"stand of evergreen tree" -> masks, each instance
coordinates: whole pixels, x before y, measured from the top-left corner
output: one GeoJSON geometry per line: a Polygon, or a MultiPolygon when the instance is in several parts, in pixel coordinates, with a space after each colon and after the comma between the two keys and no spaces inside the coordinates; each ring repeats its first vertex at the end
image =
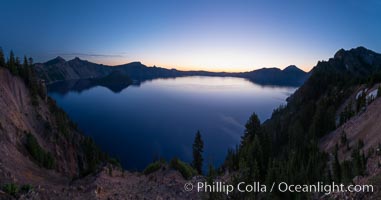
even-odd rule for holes
{"type": "MultiPolygon", "coordinates": [[[[272,182],[286,182],[290,184],[310,184],[322,181],[326,183],[334,182],[350,183],[354,176],[363,174],[365,169],[366,157],[359,147],[353,147],[351,159],[340,162],[336,151],[333,156],[333,161],[329,165],[330,156],[326,153],[321,151],[318,146],[320,138],[337,128],[335,115],[340,106],[353,94],[358,85],[365,84],[374,84],[381,81],[380,70],[375,67],[365,73],[357,73],[346,69],[345,65],[341,61],[331,60],[327,62],[319,62],[316,68],[314,68],[308,80],[293,95],[288,98],[288,103],[274,110],[271,118],[262,124],[255,113],[251,116],[246,125],[246,129],[241,140],[241,144],[234,149],[230,149],[222,167],[222,171],[231,171],[234,175],[233,182],[245,181],[250,183],[259,181],[270,187],[272,182]]],[[[275,192],[266,194],[246,193],[234,193],[232,199],[253,199],[261,197],[268,199],[307,199],[312,197],[307,193],[286,193],[275,192]]],[[[344,111],[340,117],[340,125],[355,114],[350,104],[344,111]]],[[[363,102],[356,102],[355,109],[359,110],[363,106],[363,102]]]]}
{"type": "Polygon", "coordinates": [[[202,174],[203,158],[203,156],[202,156],[204,144],[202,140],[200,131],[197,131],[192,148],[193,150],[193,156],[192,167],[196,169],[199,174],[202,174]]]}
{"type": "Polygon", "coordinates": [[[36,163],[41,166],[48,169],[53,169],[55,165],[55,160],[50,152],[45,151],[39,144],[37,141],[37,140],[31,133],[27,133],[26,137],[26,141],[25,145],[30,154],[33,158],[36,163]]]}
{"type": "Polygon", "coordinates": [[[4,67],[8,69],[13,75],[18,76],[24,80],[30,91],[32,96],[32,104],[36,106],[38,105],[37,96],[39,96],[44,99],[46,96],[46,86],[40,81],[39,80],[33,69],[33,60],[32,58],[28,58],[24,55],[23,64],[21,64],[20,59],[19,57],[16,57],[13,51],[10,51],[9,56],[9,57],[6,62],[6,60],[2,49],[0,47],[0,67],[4,67]]]}

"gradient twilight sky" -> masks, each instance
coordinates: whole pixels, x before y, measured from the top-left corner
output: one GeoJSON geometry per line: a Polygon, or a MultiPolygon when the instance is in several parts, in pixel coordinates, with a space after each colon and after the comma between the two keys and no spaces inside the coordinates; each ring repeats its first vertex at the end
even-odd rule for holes
{"type": "Polygon", "coordinates": [[[6,51],[13,49],[18,56],[26,55],[34,57],[35,61],[44,62],[59,55],[69,60],[75,56],[95,62],[114,65],[138,60],[149,66],[155,65],[169,68],[218,71],[247,71],[264,67],[277,67],[282,68],[294,64],[308,71],[320,60],[328,60],[339,48],[350,49],[360,45],[381,53],[381,0],[324,0],[312,1],[292,0],[288,1],[220,0],[131,0],[118,1],[94,0],[90,1],[70,0],[61,1],[45,0],[0,0],[0,9],[1,27],[0,34],[0,46],[6,51]]]}

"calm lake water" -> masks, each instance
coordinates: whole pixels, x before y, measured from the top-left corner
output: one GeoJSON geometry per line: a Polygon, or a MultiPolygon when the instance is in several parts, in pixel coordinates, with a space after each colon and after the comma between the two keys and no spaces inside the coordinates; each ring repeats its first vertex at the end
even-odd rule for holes
{"type": "Polygon", "coordinates": [[[273,109],[284,103],[286,98],[297,88],[260,86],[242,78],[220,77],[182,77],[171,79],[158,79],[144,82],[139,86],[129,86],[117,94],[102,86],[92,87],[82,91],[70,91],[64,94],[50,89],[49,93],[86,134],[92,136],[99,146],[111,155],[121,160],[123,166],[130,170],[141,170],[155,158],[164,158],[168,160],[177,157],[187,162],[192,162],[192,144],[196,131],[200,130],[204,143],[204,164],[213,163],[217,166],[223,162],[227,149],[235,147],[239,142],[244,130],[244,126],[249,117],[253,112],[257,112],[262,122],[270,117],[273,109]]]}

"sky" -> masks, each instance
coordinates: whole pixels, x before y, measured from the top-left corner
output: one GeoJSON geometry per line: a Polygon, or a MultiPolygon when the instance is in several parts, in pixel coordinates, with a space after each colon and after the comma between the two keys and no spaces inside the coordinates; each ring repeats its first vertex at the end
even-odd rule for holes
{"type": "Polygon", "coordinates": [[[381,53],[381,1],[375,0],[330,0],[308,1],[297,0],[281,1],[265,0],[261,1],[249,0],[127,0],[120,1],[106,0],[79,1],[67,0],[63,1],[45,0],[0,0],[0,18],[2,22],[0,32],[0,45],[6,53],[12,49],[19,56],[27,55],[33,57],[36,62],[44,62],[57,56],[69,59],[76,57],[99,63],[113,65],[139,61],[149,66],[153,65],[184,70],[235,71],[248,71],[265,67],[273,67],[284,68],[289,65],[295,65],[308,72],[320,60],[328,60],[340,48],[348,49],[362,46],[381,53]]]}

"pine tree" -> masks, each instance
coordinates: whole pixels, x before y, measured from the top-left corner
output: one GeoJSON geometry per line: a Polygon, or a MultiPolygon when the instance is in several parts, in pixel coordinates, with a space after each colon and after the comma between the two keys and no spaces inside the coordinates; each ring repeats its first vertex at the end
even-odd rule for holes
{"type": "Polygon", "coordinates": [[[358,147],[352,151],[352,156],[351,154],[353,166],[353,171],[355,176],[359,175],[363,175],[364,170],[365,171],[366,166],[366,162],[365,155],[364,154],[360,152],[360,148],[358,147]]]}
{"type": "Polygon", "coordinates": [[[29,63],[27,64],[32,67],[33,63],[33,59],[34,58],[30,57],[28,59],[29,63]]]}
{"type": "Polygon", "coordinates": [[[25,55],[24,57],[23,64],[21,69],[20,71],[20,75],[22,76],[26,83],[30,82],[28,80],[28,72],[27,74],[28,66],[28,61],[25,55]]]}
{"type": "Polygon", "coordinates": [[[341,132],[340,138],[341,144],[341,146],[345,146],[347,143],[348,142],[346,134],[344,130],[341,132]]]}
{"type": "Polygon", "coordinates": [[[199,174],[202,174],[203,156],[202,155],[203,151],[203,147],[204,145],[201,136],[200,131],[197,131],[194,141],[193,146],[193,159],[192,166],[196,169],[199,174]]]}
{"type": "MultiPolygon", "coordinates": [[[[209,164],[208,174],[207,175],[206,179],[209,184],[213,184],[213,183],[215,180],[217,176],[217,172],[213,165],[214,164],[209,164]]],[[[219,198],[220,194],[216,192],[209,192],[209,198],[207,199],[212,200],[217,200],[222,198],[219,198]]]]}
{"type": "Polygon", "coordinates": [[[351,182],[353,177],[354,177],[353,170],[353,166],[352,162],[348,160],[344,160],[341,165],[342,183],[346,184],[351,182]]]}
{"type": "Polygon", "coordinates": [[[258,159],[254,159],[253,166],[251,166],[252,170],[251,168],[251,176],[253,179],[251,180],[256,181],[260,180],[260,171],[259,166],[257,160],[258,159]]]}
{"type": "Polygon", "coordinates": [[[2,49],[0,46],[0,67],[5,67],[6,63],[5,62],[5,57],[2,49]]]}
{"type": "Polygon", "coordinates": [[[17,70],[16,61],[13,51],[10,51],[10,56],[8,62],[8,67],[10,70],[12,74],[17,75],[17,70]]]}
{"type": "Polygon", "coordinates": [[[19,75],[22,68],[21,62],[19,57],[16,57],[15,61],[16,59],[15,63],[16,69],[16,73],[14,74],[19,75]]]}
{"type": "Polygon", "coordinates": [[[338,154],[337,149],[334,154],[334,160],[332,168],[333,168],[333,175],[334,181],[336,181],[338,183],[342,182],[341,181],[341,168],[340,163],[338,158],[338,154]]]}
{"type": "Polygon", "coordinates": [[[209,164],[207,179],[208,182],[211,183],[213,182],[217,175],[217,172],[213,165],[214,164],[209,164]]]}
{"type": "Polygon", "coordinates": [[[253,113],[248,121],[245,126],[246,129],[241,141],[241,145],[244,145],[251,142],[254,138],[254,135],[258,134],[260,130],[260,121],[256,113],[253,113]]]}
{"type": "Polygon", "coordinates": [[[366,106],[366,93],[364,92],[362,92],[360,96],[358,98],[356,102],[357,113],[358,112],[360,112],[362,108],[366,106]]]}
{"type": "Polygon", "coordinates": [[[252,145],[252,152],[251,152],[254,158],[252,162],[252,166],[251,166],[253,174],[253,178],[256,180],[259,180],[260,176],[263,175],[264,175],[268,163],[266,162],[265,161],[266,158],[264,158],[263,153],[263,149],[258,135],[255,135],[254,138],[252,145]]]}
{"type": "Polygon", "coordinates": [[[238,163],[237,156],[238,158],[236,151],[233,149],[229,148],[227,154],[224,164],[224,169],[229,171],[233,171],[238,169],[238,163]]]}

